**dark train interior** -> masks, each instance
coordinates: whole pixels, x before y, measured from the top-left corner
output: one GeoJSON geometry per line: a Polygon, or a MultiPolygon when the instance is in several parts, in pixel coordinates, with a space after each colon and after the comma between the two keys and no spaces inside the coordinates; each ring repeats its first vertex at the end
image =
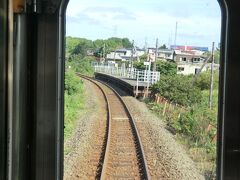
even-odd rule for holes
{"type": "MultiPolygon", "coordinates": [[[[63,179],[63,136],[64,122],[63,117],[64,77],[65,11],[69,0],[1,0],[0,3],[0,179],[6,179],[10,180],[15,179],[23,180],[30,179],[63,179]]],[[[217,158],[217,179],[222,180],[229,179],[240,179],[240,69],[240,22],[240,3],[235,0],[218,0],[221,8],[222,15],[220,77],[219,92],[219,100],[217,158]]]]}

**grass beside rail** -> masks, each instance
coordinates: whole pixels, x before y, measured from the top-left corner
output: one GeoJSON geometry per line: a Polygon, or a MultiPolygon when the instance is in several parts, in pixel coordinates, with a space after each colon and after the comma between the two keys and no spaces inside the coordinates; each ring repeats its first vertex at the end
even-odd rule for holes
{"type": "Polygon", "coordinates": [[[166,128],[171,132],[175,134],[176,140],[185,145],[186,149],[191,157],[196,163],[201,171],[205,175],[206,179],[210,179],[215,178],[215,174],[216,146],[216,137],[217,115],[218,95],[218,91],[215,89],[213,92],[213,108],[209,109],[208,105],[208,101],[209,91],[205,90],[201,91],[202,96],[202,100],[191,107],[185,108],[164,103],[157,103],[147,100],[146,101],[148,108],[152,111],[163,120],[166,124],[166,128]]]}
{"type": "Polygon", "coordinates": [[[72,133],[76,124],[76,122],[79,116],[80,111],[84,109],[85,100],[84,95],[84,85],[82,80],[77,76],[76,75],[74,71],[73,71],[70,70],[65,73],[65,95],[64,100],[65,98],[64,109],[64,116],[65,120],[64,125],[65,126],[64,131],[64,135],[66,139],[69,138],[69,137],[72,133]]]}

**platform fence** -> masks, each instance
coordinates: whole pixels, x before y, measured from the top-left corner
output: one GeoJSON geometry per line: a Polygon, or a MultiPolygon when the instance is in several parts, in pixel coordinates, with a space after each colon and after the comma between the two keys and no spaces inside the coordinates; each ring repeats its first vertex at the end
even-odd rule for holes
{"type": "Polygon", "coordinates": [[[111,66],[95,64],[93,64],[94,70],[96,72],[107,74],[115,76],[122,78],[128,78],[136,80],[138,82],[144,82],[149,84],[150,85],[157,83],[160,79],[160,72],[156,71],[143,70],[139,70],[135,68],[128,68],[111,66]]]}

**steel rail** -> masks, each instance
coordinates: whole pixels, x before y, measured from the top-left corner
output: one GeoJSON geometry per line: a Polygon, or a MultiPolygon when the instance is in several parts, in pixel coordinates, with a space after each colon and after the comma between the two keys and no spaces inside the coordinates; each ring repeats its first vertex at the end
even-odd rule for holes
{"type": "Polygon", "coordinates": [[[104,157],[103,155],[104,160],[103,161],[103,165],[101,171],[101,175],[100,179],[107,179],[106,175],[107,167],[106,162],[108,162],[109,155],[108,157],[108,155],[110,151],[111,131],[111,109],[110,107],[108,98],[101,86],[97,83],[94,81],[96,81],[104,85],[108,88],[113,91],[122,104],[126,112],[129,117],[129,120],[131,127],[136,147],[138,158],[137,158],[141,165],[141,170],[143,174],[140,176],[147,180],[150,179],[150,174],[148,168],[146,159],[143,147],[139,133],[134,119],[129,110],[129,109],[126,104],[122,98],[112,87],[107,84],[103,82],[84,75],[77,73],[77,75],[81,77],[90,81],[99,87],[103,93],[108,107],[108,120],[107,129],[108,127],[107,134],[107,140],[104,142],[106,142],[105,154],[103,151],[104,157]]]}
{"type": "Polygon", "coordinates": [[[105,93],[101,86],[92,79],[90,77],[83,75],[79,73],[75,73],[78,74],[76,75],[87,80],[91,82],[97,86],[99,88],[103,95],[107,105],[107,121],[106,132],[104,140],[104,146],[103,151],[104,151],[101,156],[99,162],[98,168],[97,175],[99,174],[101,177],[104,162],[106,158],[105,157],[106,153],[104,152],[109,151],[107,147],[107,145],[108,145],[110,141],[111,125],[111,120],[110,122],[111,117],[111,113],[110,106],[108,98],[105,93]]]}

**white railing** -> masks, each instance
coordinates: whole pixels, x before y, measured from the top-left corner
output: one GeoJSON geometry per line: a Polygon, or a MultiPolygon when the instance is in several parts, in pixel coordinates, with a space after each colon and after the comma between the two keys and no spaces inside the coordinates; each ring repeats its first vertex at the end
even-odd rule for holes
{"type": "Polygon", "coordinates": [[[128,68],[111,66],[105,65],[93,64],[94,70],[96,72],[98,72],[103,73],[120,77],[125,78],[129,78],[137,80],[137,82],[145,82],[149,84],[149,85],[157,83],[160,79],[160,72],[155,71],[143,70],[138,70],[134,68],[128,68]]]}

